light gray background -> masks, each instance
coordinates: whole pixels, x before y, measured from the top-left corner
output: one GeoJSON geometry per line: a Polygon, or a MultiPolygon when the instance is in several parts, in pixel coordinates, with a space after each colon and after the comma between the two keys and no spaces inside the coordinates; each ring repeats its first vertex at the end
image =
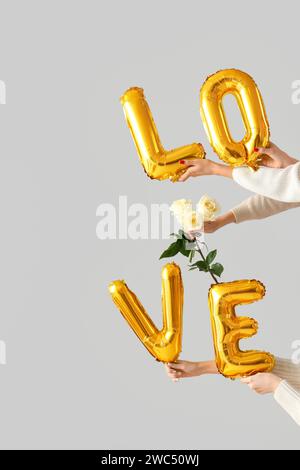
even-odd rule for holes
{"type": "MultiPolygon", "coordinates": [[[[96,207],[103,202],[117,203],[119,195],[127,195],[130,203],[170,203],[177,198],[191,198],[196,202],[204,192],[216,197],[225,211],[249,195],[231,181],[208,177],[190,180],[185,184],[152,181],[146,177],[139,163],[118,99],[128,86],[138,85],[144,88],[164,144],[169,148],[201,140],[213,158],[199,115],[198,90],[207,76],[221,68],[234,67],[248,71],[258,83],[266,105],[273,140],[293,155],[300,157],[299,134],[300,105],[292,105],[291,82],[299,78],[299,4],[287,0],[279,7],[276,2],[246,1],[76,1],[9,1],[0,1],[0,78],[7,84],[7,105],[0,105],[1,205],[1,297],[0,338],[7,343],[7,366],[0,366],[0,448],[45,448],[262,449],[299,449],[299,429],[270,396],[261,398],[239,383],[233,383],[220,377],[205,377],[174,384],[168,380],[162,367],[147,354],[112,303],[106,287],[112,279],[125,278],[159,325],[161,319],[160,300],[160,271],[163,264],[157,260],[167,241],[101,241],[96,238],[96,207]]],[[[300,337],[299,302],[299,214],[296,210],[264,221],[228,227],[207,239],[211,248],[218,248],[225,269],[224,279],[258,278],[266,284],[268,293],[264,300],[240,311],[259,319],[260,334],[246,343],[290,358],[292,341],[300,337]]],[[[188,272],[180,258],[185,286],[184,340],[182,358],[199,360],[211,358],[213,353],[207,304],[208,279],[202,275],[188,272]]],[[[238,126],[238,120],[231,119],[232,127],[238,126]]]]}

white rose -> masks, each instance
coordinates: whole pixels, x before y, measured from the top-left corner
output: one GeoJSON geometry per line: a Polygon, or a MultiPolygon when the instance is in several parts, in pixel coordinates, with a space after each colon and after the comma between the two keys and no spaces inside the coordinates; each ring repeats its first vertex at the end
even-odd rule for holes
{"type": "Polygon", "coordinates": [[[192,212],[192,201],[190,200],[185,199],[181,199],[173,202],[170,208],[171,212],[172,212],[180,225],[182,225],[182,222],[185,218],[186,214],[192,212]]]}
{"type": "Polygon", "coordinates": [[[205,196],[202,196],[197,205],[197,209],[201,214],[202,212],[203,220],[206,221],[210,221],[214,220],[216,216],[219,212],[220,211],[220,207],[216,200],[212,199],[207,195],[203,195],[205,196]]]}
{"type": "Polygon", "coordinates": [[[188,232],[192,230],[194,230],[200,227],[202,227],[203,222],[203,218],[201,213],[200,215],[197,211],[193,211],[185,214],[181,224],[184,231],[184,232],[188,232]]]}
{"type": "Polygon", "coordinates": [[[189,231],[193,229],[197,228],[202,225],[203,218],[201,213],[192,209],[192,200],[181,199],[173,202],[170,208],[178,222],[185,232],[189,231]]]}

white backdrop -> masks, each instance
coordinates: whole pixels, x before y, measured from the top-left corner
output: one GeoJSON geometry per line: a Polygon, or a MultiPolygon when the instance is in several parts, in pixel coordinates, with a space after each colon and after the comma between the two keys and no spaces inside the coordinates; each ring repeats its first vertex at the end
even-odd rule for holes
{"type": "MultiPolygon", "coordinates": [[[[299,449],[299,429],[271,397],[256,396],[246,386],[217,377],[193,379],[174,384],[168,380],[162,367],[147,354],[112,303],[106,289],[112,279],[126,279],[159,325],[161,320],[160,299],[160,273],[163,263],[157,260],[167,242],[160,240],[99,240],[96,236],[96,209],[102,202],[117,204],[120,195],[127,195],[129,203],[169,203],[178,198],[191,198],[196,202],[205,192],[220,200],[224,212],[249,194],[231,181],[208,177],[190,180],[184,184],[152,181],[143,174],[118,99],[128,86],[138,85],[144,88],[164,143],[167,149],[200,140],[213,158],[199,115],[199,89],[206,76],[222,68],[235,67],[249,72],[259,85],[267,110],[273,141],[300,159],[299,127],[300,106],[292,103],[292,83],[299,78],[299,5],[295,2],[253,2],[155,1],[13,1],[0,1],[0,79],[6,82],[6,105],[0,105],[1,205],[1,256],[0,339],[6,343],[7,365],[0,365],[0,448],[135,448],[162,449],[269,448],[299,449]]],[[[290,358],[292,341],[300,338],[299,301],[299,212],[295,210],[267,220],[228,227],[207,238],[210,248],[217,248],[225,268],[224,279],[258,278],[267,286],[267,295],[264,300],[240,311],[258,319],[260,326],[259,334],[244,346],[262,348],[290,358]]],[[[188,271],[179,257],[185,285],[184,337],[182,358],[199,360],[212,358],[213,352],[207,304],[208,278],[199,273],[188,271]]],[[[233,115],[230,123],[233,129],[240,123],[233,115]]]]}

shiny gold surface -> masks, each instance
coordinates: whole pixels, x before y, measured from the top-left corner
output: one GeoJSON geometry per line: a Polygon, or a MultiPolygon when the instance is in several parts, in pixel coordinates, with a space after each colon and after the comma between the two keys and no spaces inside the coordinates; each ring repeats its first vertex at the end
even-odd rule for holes
{"type": "Polygon", "coordinates": [[[265,293],[265,289],[262,283],[256,280],[240,280],[231,282],[212,285],[209,291],[209,304],[216,360],[218,371],[226,377],[234,378],[251,375],[261,372],[268,372],[272,370],[275,364],[274,358],[271,354],[261,351],[251,350],[245,351],[241,351],[239,345],[240,340],[255,335],[258,330],[258,323],[252,318],[236,316],[235,309],[237,305],[249,304],[262,299],[265,293]]]}
{"type": "MultiPolygon", "coordinates": [[[[171,263],[164,266],[162,270],[162,298],[163,320],[163,328],[159,331],[154,324],[136,295],[129,289],[125,282],[120,280],[114,281],[110,284],[109,289],[112,299],[123,316],[142,343],[157,360],[164,362],[171,362],[176,360],[181,352],[182,334],[183,296],[183,286],[180,268],[175,263],[171,263]]],[[[151,281],[144,281],[149,282],[148,287],[151,288],[151,281]]]]}
{"type": "Polygon", "coordinates": [[[263,101],[258,88],[254,81],[247,73],[234,69],[226,69],[209,76],[203,85],[200,92],[200,112],[204,127],[210,143],[214,150],[223,161],[233,166],[248,165],[254,169],[258,169],[257,159],[258,155],[254,150],[255,147],[266,147],[269,142],[269,126],[263,101]],[[240,142],[235,142],[231,136],[223,106],[222,101],[226,94],[232,94],[236,99],[241,113],[245,128],[245,135],[240,142]]]}
{"type": "Polygon", "coordinates": [[[150,178],[161,180],[170,179],[176,182],[186,168],[180,164],[180,160],[201,159],[205,157],[205,152],[202,145],[195,143],[168,151],[163,148],[159,136],[150,108],[144,96],[143,89],[135,87],[127,90],[120,99],[125,115],[127,123],[132,135],[141,162],[145,171],[150,178]]]}

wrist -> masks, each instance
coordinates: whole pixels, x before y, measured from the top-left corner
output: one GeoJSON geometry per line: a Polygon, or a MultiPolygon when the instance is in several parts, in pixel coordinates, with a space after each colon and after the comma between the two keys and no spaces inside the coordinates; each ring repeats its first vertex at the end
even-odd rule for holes
{"type": "Polygon", "coordinates": [[[283,169],[288,167],[300,161],[296,159],[286,154],[285,154],[283,159],[282,157],[279,168],[281,168],[283,169]]]}
{"type": "Polygon", "coordinates": [[[197,363],[197,367],[198,375],[213,374],[217,374],[219,373],[215,363],[215,361],[202,361],[197,363]]]}
{"type": "Polygon", "coordinates": [[[221,176],[225,177],[232,178],[232,167],[227,165],[222,164],[213,162],[211,162],[212,164],[211,173],[212,175],[221,176]]]}
{"type": "Polygon", "coordinates": [[[288,166],[292,165],[299,162],[300,161],[292,157],[289,157],[289,163],[286,165],[288,166]]]}
{"type": "Polygon", "coordinates": [[[197,363],[197,375],[201,375],[206,374],[206,372],[205,363],[202,361],[198,362],[197,363]]]}
{"type": "Polygon", "coordinates": [[[279,377],[275,375],[273,375],[272,384],[272,392],[275,393],[278,387],[282,381],[283,380],[279,377]]]}
{"type": "Polygon", "coordinates": [[[211,167],[210,169],[211,175],[219,175],[220,170],[219,168],[220,164],[215,162],[211,161],[211,167]]]}
{"type": "Polygon", "coordinates": [[[234,214],[232,211],[228,211],[228,212],[218,217],[218,223],[219,227],[223,227],[224,226],[233,223],[237,222],[236,221],[234,214]]]}

